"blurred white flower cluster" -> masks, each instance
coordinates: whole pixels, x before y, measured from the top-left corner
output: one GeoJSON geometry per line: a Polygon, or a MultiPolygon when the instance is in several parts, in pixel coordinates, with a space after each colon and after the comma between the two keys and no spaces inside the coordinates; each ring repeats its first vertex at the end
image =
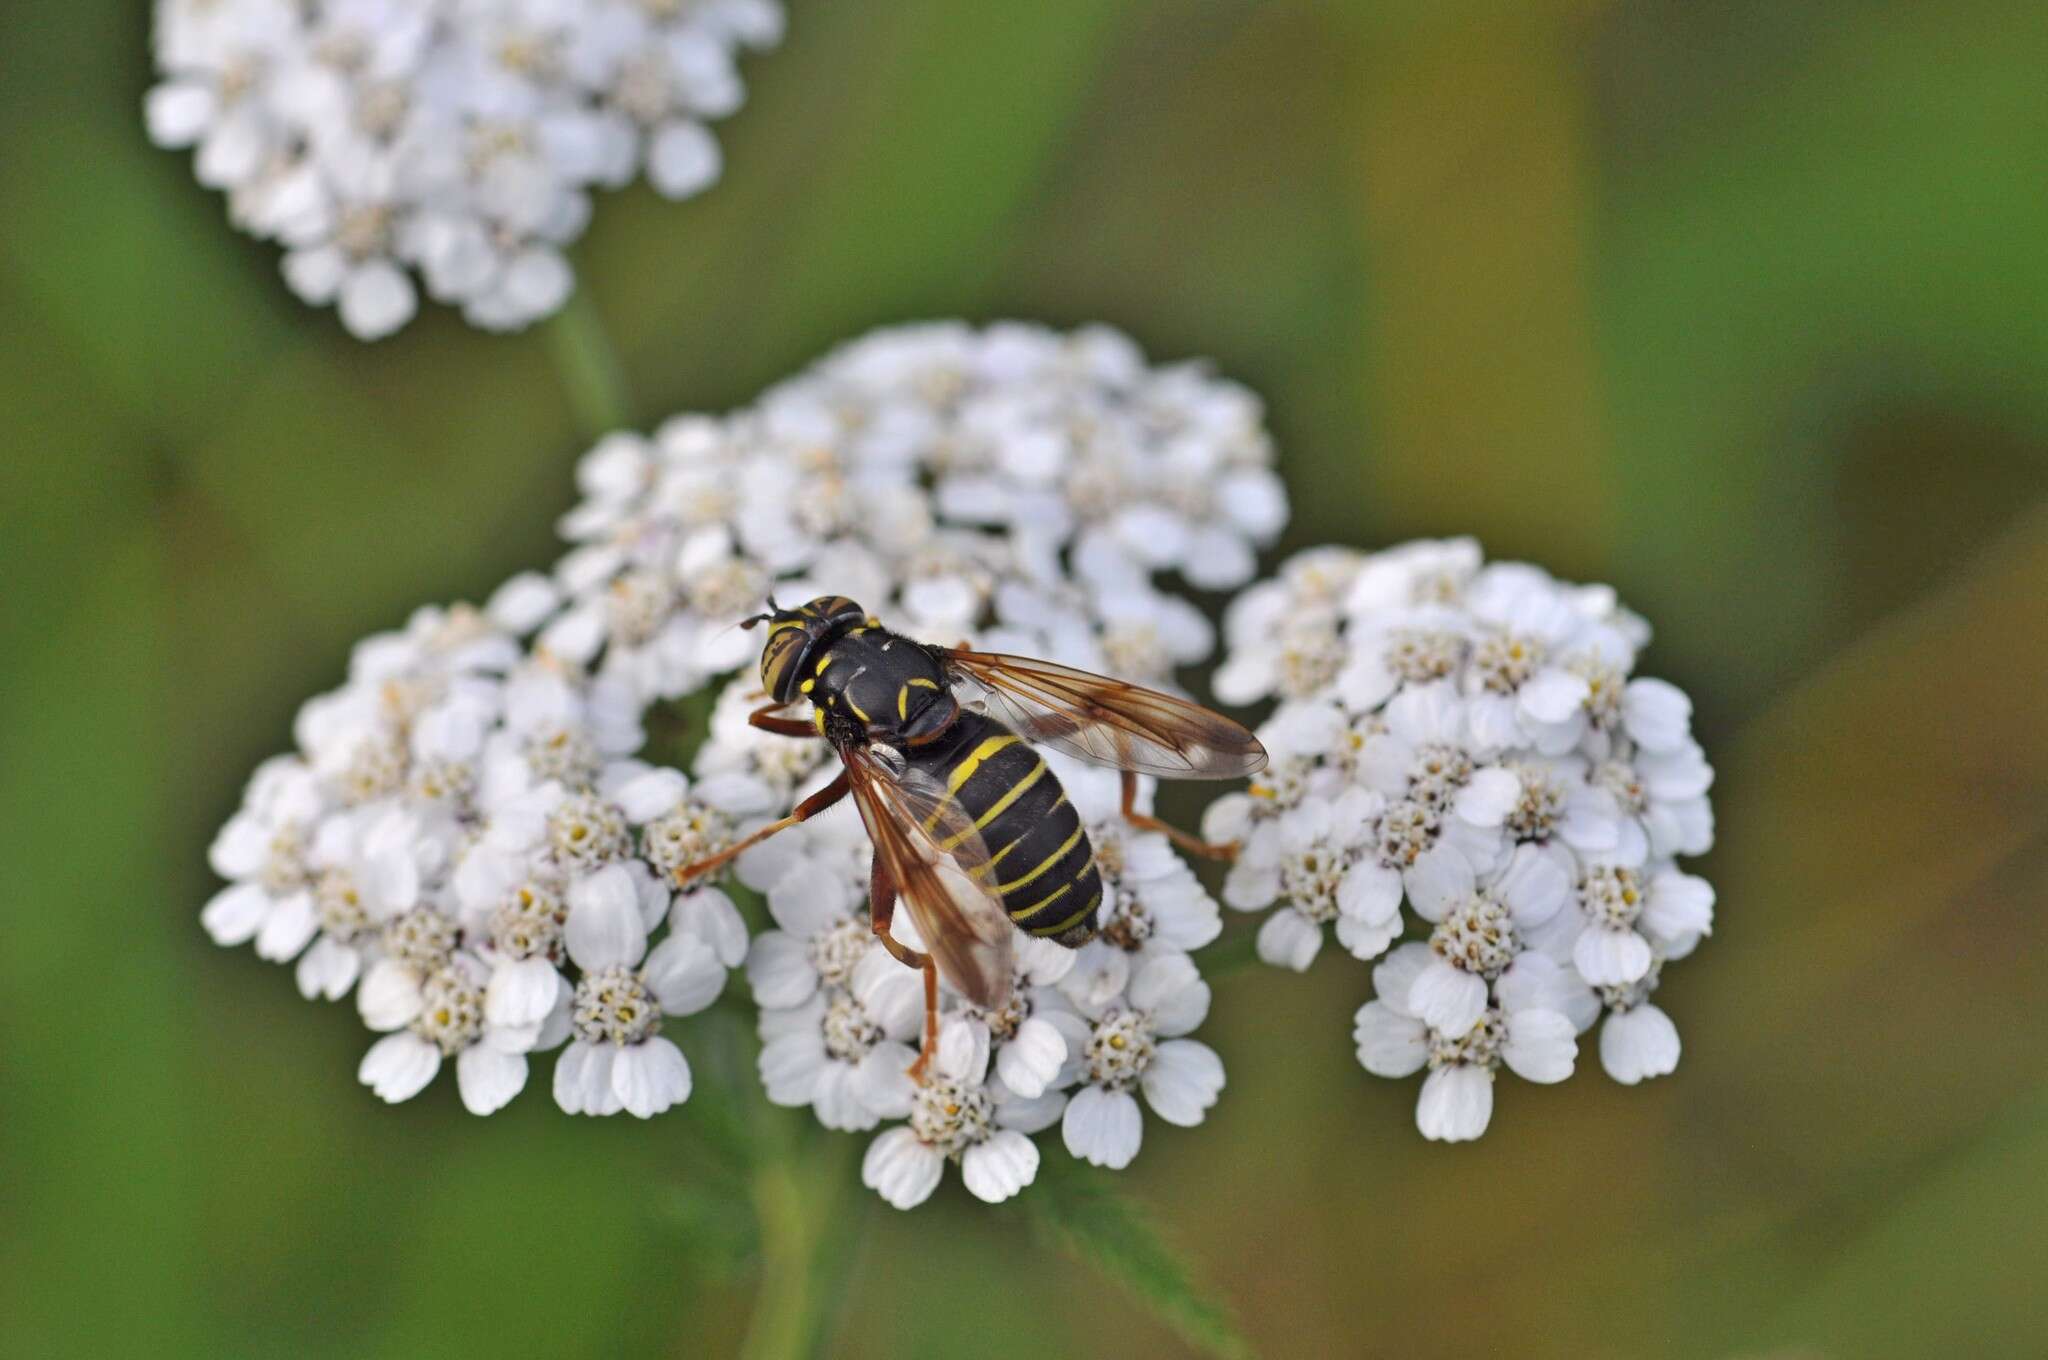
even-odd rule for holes
{"type": "Polygon", "coordinates": [[[827,1128],[881,1131],[865,1163],[868,1184],[906,1208],[932,1193],[949,1158],[982,1199],[1007,1198],[1036,1174],[1034,1133],[1057,1126],[1072,1156],[1120,1168],[1138,1153],[1146,1108],[1171,1124],[1198,1124],[1224,1085],[1220,1059],[1193,1038],[1210,998],[1190,954],[1218,936],[1221,912],[1166,838],[1123,822],[1116,774],[1048,755],[1088,827],[1105,884],[1101,937],[1077,952],[1020,937],[1016,999],[994,1014],[949,997],[931,1084],[906,1079],[921,1036],[922,982],[871,938],[867,918],[870,848],[854,810],[843,805],[742,855],[731,872],[763,897],[776,927],[754,938],[716,882],[676,896],[673,873],[780,815],[835,773],[824,743],[752,729],[760,638],[735,626],[769,595],[848,594],[911,636],[1014,649],[1158,684],[1213,650],[1212,629],[1172,585],[1241,586],[1287,515],[1257,399],[1191,364],[1156,369],[1114,331],[938,324],[875,332],[727,417],[678,416],[654,434],[607,436],[577,468],[584,499],[560,524],[570,549],[552,571],[515,577],[481,610],[423,610],[404,631],[359,645],[345,686],[301,711],[295,753],[265,764],[214,847],[214,867],[230,881],[202,916],[213,938],[295,964],[307,997],[355,996],[366,1023],[384,1034],[363,1062],[361,1079],[387,1100],[410,1097],[452,1056],[468,1108],[493,1111],[524,1086],[530,1054],[565,1044],[553,1070],[555,1099],[568,1112],[652,1114],[688,1097],[689,1067],[662,1024],[710,1004],[743,959],[760,1010],[761,1076],[772,1100],[812,1108],[827,1128]],[[674,700],[717,694],[689,776],[635,759],[674,700]]]}
{"type": "Polygon", "coordinates": [[[1231,604],[1215,690],[1225,702],[1280,701],[1261,733],[1274,761],[1248,791],[1222,796],[1204,818],[1207,837],[1244,843],[1224,890],[1230,907],[1268,913],[1256,940],[1260,957],[1283,968],[1307,969],[1332,923],[1340,946],[1375,966],[1375,998],[1356,1013],[1358,1059],[1374,1074],[1399,1078],[1427,1069],[1416,1118],[1425,1136],[1452,1141],[1480,1136],[1491,1117],[1493,1076],[1502,1065],[1529,1081],[1559,1082],[1573,1071],[1578,1037],[1603,1016],[1599,1053],[1610,1076],[1627,1084],[1673,1071],[1680,1053],[1676,1027],[1651,998],[1666,964],[1687,956],[1711,929],[1714,890],[1676,862],[1711,847],[1710,768],[1690,731],[1691,701],[1670,683],[1633,675],[1649,629],[1604,586],[1570,586],[1527,564],[1485,563],[1473,541],[1419,542],[1374,555],[1333,547],[1303,552],[1231,604]],[[1404,901],[1422,938],[1395,945],[1411,928],[1404,901]]]}
{"type": "MultiPolygon", "coordinates": [[[[1186,1036],[1207,1016],[1210,993],[1190,955],[1220,933],[1220,910],[1163,835],[1134,829],[1121,818],[1117,775],[1052,754],[1046,757],[1082,816],[1105,884],[1101,934],[1078,951],[1019,935],[1014,996],[1001,1010],[984,1010],[943,989],[944,1020],[929,1082],[917,1087],[905,1075],[923,1035],[921,976],[895,960],[868,930],[868,844],[852,809],[836,808],[745,853],[737,866],[740,880],[764,894],[776,927],[755,937],[746,965],[760,1015],[762,1080],[776,1103],[810,1107],[828,1129],[865,1130],[889,1123],[871,1144],[862,1169],[865,1182],[896,1208],[912,1208],[934,1192],[948,1160],[958,1161],[966,1188],[987,1202],[1006,1200],[1034,1180],[1040,1155],[1029,1135],[1058,1126],[1068,1153],[1096,1165],[1121,1169],[1140,1151],[1144,1121],[1139,1097],[1158,1118],[1183,1127],[1199,1124],[1225,1084],[1221,1061],[1210,1047],[1186,1036]]],[[[905,945],[921,947],[905,914],[896,915],[894,933],[905,945]]]]}
{"type": "Polygon", "coordinates": [[[364,340],[388,335],[416,314],[419,286],[486,330],[518,329],[560,308],[574,284],[563,250],[588,224],[592,189],[621,187],[643,175],[662,195],[679,200],[703,191],[721,174],[721,152],[706,123],[733,113],[745,98],[735,52],[777,43],[784,23],[780,0],[157,0],[154,43],[160,82],[146,97],[147,130],[160,146],[194,149],[199,182],[225,192],[236,225],[283,246],[285,279],[309,303],[337,306],[346,328],[364,340]]]}
{"type": "Polygon", "coordinates": [[[296,753],[266,762],[211,848],[213,868],[230,882],[203,910],[202,925],[225,946],[251,941],[262,958],[295,963],[299,988],[309,999],[354,996],[364,1024],[383,1035],[363,1058],[358,1076],[387,1102],[411,1098],[453,1058],[462,1102],[479,1115],[498,1110],[526,1086],[530,1054],[568,1044],[555,1066],[554,1096],[565,1111],[650,1116],[688,1097],[691,1071],[662,1022],[708,1006],[746,952],[746,931],[731,902],[711,888],[677,898],[659,868],[673,827],[723,799],[736,811],[769,796],[743,779],[690,781],[627,758],[641,743],[640,713],[628,696],[525,651],[516,635],[535,620],[533,582],[516,581],[483,609],[421,609],[401,632],[372,636],[354,649],[345,685],[304,705],[295,723],[296,753]]]}

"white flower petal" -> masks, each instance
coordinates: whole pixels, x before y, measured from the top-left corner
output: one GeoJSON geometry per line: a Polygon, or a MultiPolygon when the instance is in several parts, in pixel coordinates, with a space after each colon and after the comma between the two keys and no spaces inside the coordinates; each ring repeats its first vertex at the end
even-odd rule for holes
{"type": "Polygon", "coordinates": [[[962,1156],[962,1178],[966,1188],[978,1198],[989,1203],[999,1203],[1012,1197],[1034,1180],[1040,1161],[1039,1151],[1031,1139],[1016,1131],[1002,1130],[993,1134],[984,1142],[968,1149],[962,1156]]]}
{"type": "Polygon", "coordinates": [[[1485,1012],[1489,989],[1484,979],[1456,968],[1441,959],[1434,959],[1417,974],[1405,999],[1406,1007],[1436,1031],[1450,1038],[1460,1037],[1469,1032],[1485,1012]]]}
{"type": "Polygon", "coordinates": [[[1666,1013],[1653,1004],[1642,1003],[1629,1010],[1611,1014],[1601,1028],[1600,1053],[1603,1067],[1614,1080],[1629,1085],[1674,1072],[1680,1055],[1680,1040],[1676,1028],[1666,1013]]]}
{"type": "Polygon", "coordinates": [[[687,1100],[692,1088],[692,1075],[686,1059],[678,1047],[666,1038],[656,1036],[638,1043],[620,1047],[614,1056],[611,1073],[612,1088],[621,1107],[638,1118],[649,1118],[687,1100]]]}
{"type": "Polygon", "coordinates": [[[1408,1076],[1422,1068],[1428,1058],[1428,1030],[1421,1020],[1400,1014],[1382,1001],[1376,1000],[1363,1005],[1355,1015],[1353,1035],[1358,1059],[1367,1071],[1379,1076],[1395,1078],[1408,1076]]]}
{"type": "Polygon", "coordinates": [[[944,1155],[919,1141],[909,1128],[897,1127],[878,1135],[863,1158],[862,1181],[893,1207],[905,1210],[916,1207],[930,1197],[940,1181],[945,1163],[944,1155]]]}
{"type": "Polygon", "coordinates": [[[1158,1044],[1154,1059],[1141,1078],[1141,1086],[1152,1111],[1170,1123],[1186,1127],[1198,1126],[1208,1109],[1214,1105],[1225,1083],[1224,1066],[1216,1053],[1206,1045],[1193,1040],[1177,1039],[1158,1044]]]}
{"type": "Polygon", "coordinates": [[[569,894],[570,911],[564,930],[564,942],[572,960],[585,971],[639,964],[648,940],[636,879],[623,865],[613,864],[577,882],[569,894]]]}
{"type": "Polygon", "coordinates": [[[1559,1012],[1542,1009],[1527,1009],[1510,1013],[1506,1018],[1506,1037],[1501,1050],[1502,1060],[1518,1075],[1531,1082],[1554,1083],[1571,1076],[1576,1055],[1576,1029],[1570,1020],[1559,1012]]]}
{"type": "Polygon", "coordinates": [[[1483,1068],[1459,1063],[1437,1069],[1426,1078],[1418,1100],[1416,1115],[1418,1129],[1426,1138],[1442,1141],[1467,1141],[1481,1137],[1490,1122],[1493,1100],[1493,1073],[1483,1068]]]}
{"type": "Polygon", "coordinates": [[[1259,958],[1265,963],[1299,972],[1306,971],[1318,954],[1324,940],[1321,926],[1290,907],[1276,911],[1262,923],[1256,938],[1256,947],[1259,958]]]}
{"type": "Polygon", "coordinates": [[[358,1079],[387,1103],[397,1103],[409,1099],[425,1087],[439,1070],[442,1059],[437,1047],[409,1031],[386,1036],[371,1047],[359,1064],[358,1079]]]}
{"type": "Polygon", "coordinates": [[[1136,1156],[1142,1142],[1142,1116],[1136,1101],[1128,1092],[1113,1092],[1098,1086],[1089,1086],[1075,1093],[1070,1099],[1062,1120],[1062,1139],[1071,1154],[1091,1164],[1121,1170],[1136,1156]]]}
{"type": "Polygon", "coordinates": [[[503,1107],[524,1088],[528,1075],[528,1059],[522,1054],[502,1053],[483,1045],[473,1045],[462,1052],[456,1062],[459,1094],[465,1107],[473,1114],[488,1115],[503,1107]]]}

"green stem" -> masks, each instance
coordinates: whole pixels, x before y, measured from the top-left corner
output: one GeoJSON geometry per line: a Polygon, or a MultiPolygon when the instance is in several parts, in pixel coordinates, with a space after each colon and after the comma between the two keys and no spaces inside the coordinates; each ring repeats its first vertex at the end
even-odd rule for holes
{"type": "Polygon", "coordinates": [[[762,1280],[742,1354],[749,1360],[800,1360],[809,1354],[816,1302],[812,1290],[812,1265],[818,1226],[809,1214],[792,1159],[779,1156],[761,1165],[753,1174],[752,1187],[761,1241],[762,1280]]]}
{"type": "Polygon", "coordinates": [[[543,332],[577,421],[586,436],[594,438],[609,431],[627,427],[632,424],[632,405],[622,363],[586,287],[578,285],[562,309],[544,325],[543,332]]]}

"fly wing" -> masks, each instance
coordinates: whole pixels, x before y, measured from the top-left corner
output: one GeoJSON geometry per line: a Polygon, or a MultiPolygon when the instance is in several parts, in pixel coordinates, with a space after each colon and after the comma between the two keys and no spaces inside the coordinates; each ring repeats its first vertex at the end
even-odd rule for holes
{"type": "Polygon", "coordinates": [[[937,781],[913,767],[892,768],[870,748],[842,749],[852,793],[881,865],[892,880],[922,940],[948,984],[975,1005],[994,1009],[1007,1003],[1013,985],[1014,928],[991,888],[973,872],[988,865],[989,851],[972,821],[937,781]]]}
{"type": "Polygon", "coordinates": [[[1141,773],[1180,779],[1224,779],[1248,775],[1266,767],[1267,755],[1259,740],[1241,724],[1192,702],[1151,689],[1034,658],[964,649],[939,649],[951,675],[985,705],[988,713],[1034,743],[1047,745],[1088,762],[1141,773]]]}

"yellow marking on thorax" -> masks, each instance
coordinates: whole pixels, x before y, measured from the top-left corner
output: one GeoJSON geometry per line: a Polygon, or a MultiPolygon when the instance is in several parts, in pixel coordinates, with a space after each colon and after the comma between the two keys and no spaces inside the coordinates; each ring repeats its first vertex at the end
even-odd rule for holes
{"type": "Polygon", "coordinates": [[[829,650],[817,662],[814,673],[815,676],[822,676],[835,657],[829,650]]]}
{"type": "Polygon", "coordinates": [[[807,678],[800,683],[800,692],[806,694],[813,692],[816,683],[815,678],[807,678]]]}
{"type": "Polygon", "coordinates": [[[948,792],[957,793],[967,780],[971,778],[982,762],[1002,749],[1019,741],[1014,734],[1005,733],[984,740],[951,771],[948,780],[948,792]]]}
{"type": "Polygon", "coordinates": [[[859,720],[866,722],[871,721],[870,716],[858,706],[852,697],[851,691],[849,689],[844,696],[846,704],[859,720]]]}
{"type": "Polygon", "coordinates": [[[826,716],[823,709],[814,709],[814,724],[818,733],[821,737],[825,735],[826,723],[826,716]]]}
{"type": "Polygon", "coordinates": [[[1073,834],[1056,850],[1020,878],[1008,883],[996,885],[996,891],[1003,896],[1016,889],[1027,885],[1039,877],[1071,851],[1084,835],[1084,828],[1077,824],[1073,834]]]}
{"type": "Polygon", "coordinates": [[[914,677],[898,690],[897,703],[900,721],[907,721],[907,706],[910,687],[938,689],[937,683],[926,677],[914,677]]]}

